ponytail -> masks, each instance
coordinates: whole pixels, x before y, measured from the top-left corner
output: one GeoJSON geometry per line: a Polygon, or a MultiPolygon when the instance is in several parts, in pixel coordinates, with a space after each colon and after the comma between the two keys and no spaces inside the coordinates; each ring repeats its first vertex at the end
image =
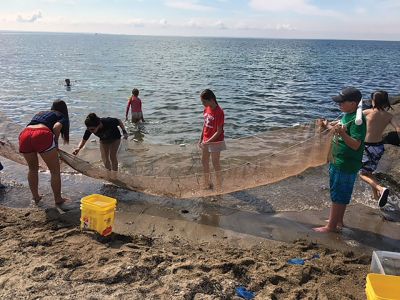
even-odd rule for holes
{"type": "Polygon", "coordinates": [[[52,111],[56,111],[62,114],[66,120],[65,125],[64,123],[61,129],[61,136],[66,144],[70,143],[69,142],[69,132],[70,126],[68,110],[66,103],[62,100],[58,99],[53,102],[51,109],[52,111]]]}

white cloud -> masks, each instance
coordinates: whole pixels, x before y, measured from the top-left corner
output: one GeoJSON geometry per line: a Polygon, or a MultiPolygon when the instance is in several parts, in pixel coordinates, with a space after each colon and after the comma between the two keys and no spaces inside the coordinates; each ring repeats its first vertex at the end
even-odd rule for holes
{"type": "Polygon", "coordinates": [[[239,30],[254,31],[266,31],[270,32],[279,31],[295,31],[298,29],[291,24],[287,23],[277,23],[271,22],[269,23],[249,21],[251,20],[248,21],[241,21],[234,23],[230,26],[227,26],[227,29],[239,30]]]}
{"type": "Polygon", "coordinates": [[[264,31],[275,32],[294,32],[299,30],[290,23],[274,23],[276,22],[267,23],[251,20],[230,21],[228,20],[217,20],[197,18],[192,18],[186,22],[180,23],[169,24],[169,26],[177,28],[183,28],[201,30],[212,29],[216,30],[233,31],[251,31],[260,32],[264,31]]]}
{"type": "Polygon", "coordinates": [[[18,15],[17,18],[17,22],[26,23],[33,23],[37,21],[42,18],[42,14],[41,11],[38,11],[38,12],[30,14],[29,16],[24,16],[18,15]]]}
{"type": "Polygon", "coordinates": [[[202,5],[197,3],[197,1],[183,1],[167,0],[165,3],[166,6],[170,7],[184,10],[201,11],[211,11],[216,9],[214,7],[202,5]]]}
{"type": "Polygon", "coordinates": [[[129,21],[128,20],[128,24],[133,26],[136,27],[143,27],[147,24],[144,23],[146,22],[141,19],[133,19],[129,21]]]}
{"type": "Polygon", "coordinates": [[[223,29],[227,29],[227,26],[220,20],[216,22],[215,21],[214,25],[216,28],[223,29]]]}
{"type": "Polygon", "coordinates": [[[212,29],[228,29],[231,27],[227,25],[221,20],[217,20],[217,21],[209,19],[190,19],[190,20],[184,23],[178,23],[174,24],[174,26],[184,28],[188,28],[207,29],[205,28],[212,29]]]}
{"type": "Polygon", "coordinates": [[[293,12],[299,14],[307,15],[328,16],[337,16],[341,15],[337,12],[329,10],[323,10],[315,6],[308,3],[308,0],[250,0],[250,7],[254,9],[254,10],[276,12],[293,12]]]}
{"type": "Polygon", "coordinates": [[[170,26],[169,25],[166,19],[144,19],[139,18],[135,19],[131,19],[125,23],[109,23],[114,25],[119,24],[121,25],[126,24],[135,27],[161,27],[159,28],[164,27],[170,26]]]}
{"type": "Polygon", "coordinates": [[[297,29],[293,27],[289,24],[277,24],[275,28],[277,29],[275,30],[282,31],[293,31],[297,29]]]}
{"type": "Polygon", "coordinates": [[[203,26],[199,21],[192,19],[190,19],[187,23],[183,24],[183,27],[198,28],[202,28],[203,26]]]}

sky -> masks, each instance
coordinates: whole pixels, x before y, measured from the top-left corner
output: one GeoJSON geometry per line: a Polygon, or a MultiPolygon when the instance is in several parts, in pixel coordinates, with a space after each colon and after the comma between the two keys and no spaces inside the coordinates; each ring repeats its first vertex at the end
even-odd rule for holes
{"type": "Polygon", "coordinates": [[[68,32],[146,35],[240,37],[268,38],[352,39],[371,40],[400,40],[400,0],[185,0],[18,0],[0,0],[0,30],[26,31],[68,32]]]}

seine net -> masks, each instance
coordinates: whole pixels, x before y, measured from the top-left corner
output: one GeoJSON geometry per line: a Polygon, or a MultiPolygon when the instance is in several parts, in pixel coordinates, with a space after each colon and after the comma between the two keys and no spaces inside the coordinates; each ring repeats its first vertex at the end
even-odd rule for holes
{"type": "MultiPolygon", "coordinates": [[[[299,174],[308,168],[323,165],[328,161],[331,146],[332,136],[331,131],[323,130],[315,123],[310,123],[277,130],[272,130],[252,136],[236,139],[226,139],[227,150],[221,152],[221,172],[215,172],[210,157],[210,173],[204,175],[202,161],[202,152],[197,144],[165,145],[156,145],[129,139],[122,142],[118,156],[120,170],[116,173],[111,173],[102,166],[98,142],[88,142],[86,147],[76,156],[60,149],[60,158],[74,170],[90,177],[107,180],[119,186],[133,190],[155,195],[165,195],[179,198],[200,197],[229,193],[272,183],[299,174]]],[[[25,163],[23,157],[18,153],[15,143],[7,142],[0,146],[0,155],[19,163],[25,163]]],[[[62,170],[67,171],[66,165],[62,170]]]]}

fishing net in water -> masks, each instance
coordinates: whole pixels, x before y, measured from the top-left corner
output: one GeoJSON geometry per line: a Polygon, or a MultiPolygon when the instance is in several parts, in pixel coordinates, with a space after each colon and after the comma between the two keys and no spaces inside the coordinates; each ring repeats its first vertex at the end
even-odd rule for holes
{"type": "MultiPolygon", "coordinates": [[[[221,171],[217,173],[213,171],[212,163],[210,158],[210,174],[204,174],[201,159],[201,151],[197,144],[165,145],[156,145],[129,139],[121,143],[121,147],[118,156],[120,168],[117,174],[112,174],[102,166],[98,142],[88,142],[77,157],[60,149],[60,158],[75,170],[90,177],[107,180],[119,186],[133,190],[155,195],[163,195],[181,198],[208,196],[229,193],[268,184],[299,174],[308,168],[323,165],[328,160],[332,138],[332,133],[326,130],[322,131],[320,127],[313,123],[276,130],[272,130],[252,136],[243,138],[226,140],[227,150],[221,152],[221,171]]],[[[0,146],[0,155],[20,163],[25,161],[16,151],[16,147],[9,144],[0,146]]]]}
{"type": "MultiPolygon", "coordinates": [[[[283,129],[270,131],[250,137],[226,140],[227,150],[221,152],[221,171],[204,174],[201,159],[201,151],[196,144],[176,145],[155,145],[136,142],[129,140],[122,144],[119,154],[120,168],[114,179],[101,165],[96,144],[86,148],[78,158],[65,152],[61,152],[62,159],[69,165],[76,170],[91,177],[107,179],[116,184],[130,189],[156,195],[165,195],[182,198],[223,194],[268,184],[299,174],[308,168],[322,165],[327,162],[330,150],[332,135],[329,131],[321,131],[319,127],[312,124],[283,129]]],[[[212,163],[210,158],[210,169],[213,170],[212,163]]]]}

